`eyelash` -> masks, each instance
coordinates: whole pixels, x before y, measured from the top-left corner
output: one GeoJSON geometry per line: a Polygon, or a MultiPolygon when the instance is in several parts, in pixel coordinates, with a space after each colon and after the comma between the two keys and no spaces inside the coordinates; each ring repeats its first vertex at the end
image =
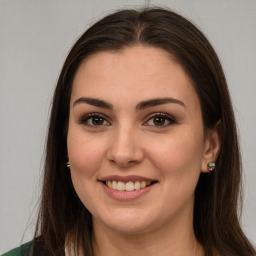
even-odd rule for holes
{"type": "MultiPolygon", "coordinates": [[[[147,121],[143,123],[143,125],[148,126],[153,126],[157,128],[163,128],[177,123],[175,119],[176,118],[174,118],[168,114],[164,113],[153,113],[147,117],[147,121]],[[163,125],[147,124],[148,123],[149,123],[151,119],[153,123],[154,122],[153,118],[159,118],[163,119],[164,123],[163,125]],[[166,121],[168,122],[166,125],[166,121]]],[[[79,124],[87,125],[87,126],[95,128],[99,128],[103,126],[109,126],[111,125],[109,121],[107,121],[105,116],[101,114],[97,113],[91,113],[83,116],[79,119],[79,124]],[[92,123],[93,122],[92,118],[100,118],[103,123],[103,124],[95,125],[97,124],[90,124],[87,122],[91,119],[92,123]],[[108,124],[104,124],[105,121],[108,124]]]]}

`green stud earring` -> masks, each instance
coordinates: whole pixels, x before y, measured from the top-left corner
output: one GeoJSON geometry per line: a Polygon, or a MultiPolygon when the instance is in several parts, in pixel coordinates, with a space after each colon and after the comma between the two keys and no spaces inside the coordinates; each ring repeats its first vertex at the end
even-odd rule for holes
{"type": "Polygon", "coordinates": [[[66,165],[69,170],[70,168],[70,163],[68,162],[67,161],[66,165]]]}
{"type": "Polygon", "coordinates": [[[207,167],[209,172],[213,171],[215,168],[215,162],[214,161],[209,163],[208,163],[207,167]]]}

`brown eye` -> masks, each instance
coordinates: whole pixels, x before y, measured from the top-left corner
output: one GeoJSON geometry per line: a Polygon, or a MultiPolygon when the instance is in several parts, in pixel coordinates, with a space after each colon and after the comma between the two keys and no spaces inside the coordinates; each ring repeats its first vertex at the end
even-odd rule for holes
{"type": "Polygon", "coordinates": [[[153,114],[144,125],[152,126],[162,128],[162,127],[166,127],[172,124],[175,124],[176,122],[174,118],[169,115],[162,113],[156,113],[158,114],[153,114]]]}
{"type": "Polygon", "coordinates": [[[153,120],[154,125],[159,126],[164,126],[165,125],[167,120],[165,119],[167,118],[161,117],[154,117],[153,120]]]}
{"type": "Polygon", "coordinates": [[[104,123],[104,119],[100,117],[92,117],[91,119],[91,123],[94,125],[103,125],[104,123]]]}
{"type": "Polygon", "coordinates": [[[84,115],[80,121],[81,124],[89,126],[106,126],[110,125],[108,121],[106,121],[106,119],[102,116],[98,114],[89,114],[85,116],[84,115]]]}

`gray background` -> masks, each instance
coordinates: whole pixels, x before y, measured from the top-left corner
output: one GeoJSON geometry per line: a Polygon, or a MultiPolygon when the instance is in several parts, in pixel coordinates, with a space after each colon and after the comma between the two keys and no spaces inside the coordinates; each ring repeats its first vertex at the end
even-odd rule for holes
{"type": "MultiPolygon", "coordinates": [[[[37,204],[40,188],[40,180],[47,123],[53,90],[64,59],[73,43],[77,38],[88,26],[111,10],[129,6],[140,6],[146,3],[142,0],[82,0],[0,0],[0,161],[1,165],[0,174],[0,252],[4,252],[20,244],[23,236],[23,242],[31,239],[37,211],[37,204]]],[[[244,209],[242,217],[243,228],[251,240],[256,244],[256,188],[255,184],[256,178],[255,164],[256,140],[256,103],[255,99],[256,83],[256,0],[171,0],[161,1],[151,1],[151,4],[168,6],[194,21],[209,38],[220,57],[229,84],[241,136],[241,142],[244,164],[244,182],[245,192],[244,209]]]]}

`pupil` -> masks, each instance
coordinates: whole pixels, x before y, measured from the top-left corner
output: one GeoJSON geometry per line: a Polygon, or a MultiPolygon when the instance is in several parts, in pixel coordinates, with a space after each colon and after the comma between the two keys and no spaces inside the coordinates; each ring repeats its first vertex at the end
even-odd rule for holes
{"type": "Polygon", "coordinates": [[[165,119],[162,117],[155,117],[154,120],[154,124],[158,126],[161,126],[165,124],[165,119]]]}
{"type": "Polygon", "coordinates": [[[102,125],[104,121],[103,122],[103,118],[98,117],[94,117],[92,121],[94,125],[102,125]]]}

